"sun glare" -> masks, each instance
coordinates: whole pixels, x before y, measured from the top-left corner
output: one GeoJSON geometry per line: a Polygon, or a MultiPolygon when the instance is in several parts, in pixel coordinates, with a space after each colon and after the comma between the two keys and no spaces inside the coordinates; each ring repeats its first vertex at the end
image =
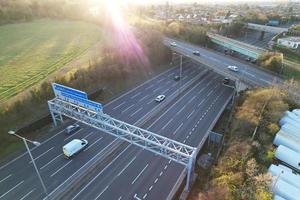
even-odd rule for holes
{"type": "Polygon", "coordinates": [[[106,15],[106,22],[108,29],[108,33],[110,37],[111,37],[115,47],[122,58],[123,58],[124,62],[128,63],[133,60],[135,60],[146,66],[150,65],[147,57],[146,57],[142,48],[132,31],[130,27],[127,23],[122,14],[119,1],[113,0],[109,0],[105,1],[106,15]]]}

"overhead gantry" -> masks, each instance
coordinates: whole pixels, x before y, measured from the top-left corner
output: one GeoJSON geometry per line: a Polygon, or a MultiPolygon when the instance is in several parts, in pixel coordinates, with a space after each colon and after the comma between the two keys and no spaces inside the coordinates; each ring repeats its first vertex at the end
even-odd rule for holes
{"type": "Polygon", "coordinates": [[[84,92],[76,90],[57,84],[53,84],[54,93],[56,94],[56,97],[48,102],[49,110],[51,114],[54,124],[57,125],[57,121],[63,122],[63,116],[65,116],[114,136],[147,150],[185,166],[187,173],[186,190],[190,189],[191,178],[193,173],[196,156],[196,148],[189,146],[168,138],[137,127],[116,119],[104,113],[103,113],[101,104],[89,100],[85,97],[84,92]]]}

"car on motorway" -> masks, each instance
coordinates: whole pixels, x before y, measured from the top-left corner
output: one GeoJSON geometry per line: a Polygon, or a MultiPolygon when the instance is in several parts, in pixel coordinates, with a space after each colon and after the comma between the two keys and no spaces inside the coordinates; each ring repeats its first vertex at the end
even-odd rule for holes
{"type": "Polygon", "coordinates": [[[69,159],[69,158],[73,157],[73,156],[81,151],[88,145],[88,141],[85,139],[74,139],[68,143],[67,144],[63,146],[63,153],[65,157],[69,159]]]}
{"type": "Polygon", "coordinates": [[[196,50],[192,52],[194,53],[192,54],[199,56],[200,56],[200,52],[196,50]]]}
{"type": "Polygon", "coordinates": [[[164,100],[165,99],[165,95],[158,95],[155,99],[156,102],[160,102],[164,100]]]}
{"type": "Polygon", "coordinates": [[[233,66],[231,65],[227,67],[229,70],[236,72],[238,72],[238,67],[237,66],[233,66]]]}
{"type": "Polygon", "coordinates": [[[181,80],[180,79],[180,76],[176,75],[175,77],[174,75],[174,80],[177,81],[181,80]]]}
{"type": "Polygon", "coordinates": [[[256,59],[252,59],[250,62],[254,64],[258,61],[256,59]]]}
{"type": "Polygon", "coordinates": [[[230,79],[227,77],[226,76],[223,80],[223,84],[228,85],[230,83],[230,79]]]}
{"type": "Polygon", "coordinates": [[[176,47],[177,46],[176,42],[172,42],[171,41],[170,46],[176,47]]]}
{"type": "Polygon", "coordinates": [[[65,129],[66,134],[71,134],[75,132],[80,129],[80,125],[78,124],[74,124],[69,126],[65,129]]]}

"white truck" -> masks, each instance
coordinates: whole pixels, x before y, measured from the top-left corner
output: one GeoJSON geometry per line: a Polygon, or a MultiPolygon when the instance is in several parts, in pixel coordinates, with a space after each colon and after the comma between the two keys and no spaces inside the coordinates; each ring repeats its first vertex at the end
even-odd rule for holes
{"type": "Polygon", "coordinates": [[[74,155],[82,150],[88,145],[88,141],[84,139],[74,139],[68,143],[67,144],[63,146],[63,152],[65,157],[69,159],[70,158],[74,155]]]}

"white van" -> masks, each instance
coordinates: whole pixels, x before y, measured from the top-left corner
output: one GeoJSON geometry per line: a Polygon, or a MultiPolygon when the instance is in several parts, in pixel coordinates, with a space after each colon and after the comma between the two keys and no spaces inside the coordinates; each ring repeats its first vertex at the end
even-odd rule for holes
{"type": "Polygon", "coordinates": [[[84,139],[74,139],[68,143],[67,144],[63,146],[63,152],[66,158],[70,158],[74,155],[82,150],[88,145],[88,141],[84,139]]]}

